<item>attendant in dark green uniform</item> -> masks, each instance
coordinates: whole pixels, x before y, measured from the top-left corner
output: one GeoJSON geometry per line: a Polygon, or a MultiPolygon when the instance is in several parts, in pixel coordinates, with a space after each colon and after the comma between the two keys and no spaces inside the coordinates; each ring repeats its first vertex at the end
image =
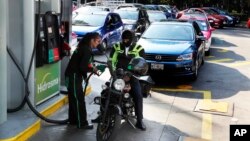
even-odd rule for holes
{"type": "Polygon", "coordinates": [[[66,83],[69,94],[68,93],[69,105],[68,115],[69,117],[69,123],[77,126],[77,128],[88,129],[93,129],[93,125],[89,124],[87,120],[87,115],[85,103],[85,96],[83,93],[83,88],[82,84],[83,80],[86,80],[88,71],[89,72],[96,71],[98,70],[92,65],[93,57],[92,52],[92,48],[97,48],[97,47],[101,42],[101,38],[99,34],[97,33],[87,33],[81,40],[78,45],[71,58],[65,72],[66,83]]]}

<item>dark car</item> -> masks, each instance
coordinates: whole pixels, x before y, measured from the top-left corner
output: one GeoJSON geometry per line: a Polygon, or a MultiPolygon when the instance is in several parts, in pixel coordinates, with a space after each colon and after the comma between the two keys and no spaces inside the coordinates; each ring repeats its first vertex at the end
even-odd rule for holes
{"type": "Polygon", "coordinates": [[[149,68],[150,75],[159,74],[175,76],[191,76],[192,79],[196,79],[198,75],[198,70],[200,66],[204,63],[205,47],[205,38],[202,33],[198,25],[195,21],[167,21],[163,22],[155,22],[151,24],[141,37],[137,43],[143,47],[144,47],[146,55],[146,59],[149,64],[149,68]]]}
{"type": "Polygon", "coordinates": [[[164,12],[164,13],[167,19],[168,18],[172,18],[171,12],[170,12],[164,7],[159,5],[147,4],[149,5],[145,5],[145,8],[148,10],[155,10],[164,12]]]}
{"type": "Polygon", "coordinates": [[[120,15],[121,18],[124,25],[124,29],[127,29],[132,30],[136,32],[143,33],[147,28],[150,24],[149,17],[146,10],[141,8],[122,8],[118,9],[115,9],[114,12],[120,15]]]}
{"type": "MultiPolygon", "coordinates": [[[[123,24],[120,17],[117,13],[106,12],[102,11],[96,11],[98,12],[88,13],[77,13],[73,19],[72,24],[72,31],[76,33],[77,34],[78,42],[86,33],[91,32],[98,32],[102,37],[102,43],[105,48],[108,47],[110,47],[117,42],[119,42],[121,39],[121,35],[123,28],[123,24]]],[[[94,50],[92,51],[98,51],[96,50],[98,49],[94,50]]]]}
{"type": "Polygon", "coordinates": [[[208,8],[214,11],[218,14],[226,17],[227,19],[227,25],[230,26],[235,26],[236,23],[237,25],[240,21],[240,18],[238,17],[233,16],[227,12],[221,9],[213,7],[205,7],[208,8]]]}

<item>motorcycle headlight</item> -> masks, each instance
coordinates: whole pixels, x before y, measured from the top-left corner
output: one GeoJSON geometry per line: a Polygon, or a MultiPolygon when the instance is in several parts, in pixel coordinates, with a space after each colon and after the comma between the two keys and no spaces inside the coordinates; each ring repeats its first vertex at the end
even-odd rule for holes
{"type": "Polygon", "coordinates": [[[192,60],[193,56],[192,58],[193,54],[191,53],[187,53],[189,54],[185,54],[178,56],[179,57],[175,60],[179,61],[190,60],[192,60]]]}
{"type": "Polygon", "coordinates": [[[117,79],[113,84],[114,88],[118,91],[122,91],[124,89],[125,85],[125,83],[123,79],[117,79]]]}
{"type": "Polygon", "coordinates": [[[130,94],[129,93],[125,93],[124,95],[124,99],[125,97],[126,99],[130,97],[130,94]]]}

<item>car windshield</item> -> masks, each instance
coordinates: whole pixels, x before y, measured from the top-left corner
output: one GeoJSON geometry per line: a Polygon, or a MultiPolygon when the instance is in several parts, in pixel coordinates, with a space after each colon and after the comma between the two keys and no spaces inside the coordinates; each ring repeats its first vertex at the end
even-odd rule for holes
{"type": "Polygon", "coordinates": [[[204,21],[198,20],[195,22],[197,22],[199,26],[202,31],[208,31],[208,24],[204,21]]]}
{"type": "Polygon", "coordinates": [[[121,19],[122,19],[137,20],[138,18],[138,11],[132,11],[118,10],[119,11],[114,11],[120,15],[121,19]]]}
{"type": "Polygon", "coordinates": [[[203,9],[205,12],[211,15],[216,15],[214,14],[218,15],[219,14],[214,11],[209,9],[203,9]]]}
{"type": "Polygon", "coordinates": [[[104,25],[105,19],[106,19],[106,15],[96,14],[80,14],[76,15],[73,19],[72,23],[73,25],[88,26],[100,26],[104,25]]]}
{"type": "Polygon", "coordinates": [[[192,41],[194,37],[193,38],[193,34],[194,32],[192,27],[187,25],[169,24],[152,24],[145,32],[142,36],[142,38],[153,39],[173,40],[182,41],[192,41]]]}
{"type": "Polygon", "coordinates": [[[162,21],[166,20],[166,15],[165,17],[164,13],[152,12],[148,12],[148,14],[150,22],[157,21],[162,21]]]}

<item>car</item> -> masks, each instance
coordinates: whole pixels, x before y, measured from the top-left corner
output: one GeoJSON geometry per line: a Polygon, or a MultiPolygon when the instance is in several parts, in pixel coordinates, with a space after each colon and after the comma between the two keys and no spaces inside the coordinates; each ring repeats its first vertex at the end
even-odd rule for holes
{"type": "Polygon", "coordinates": [[[168,12],[169,14],[170,12],[170,18],[176,19],[174,18],[176,18],[176,14],[178,11],[179,10],[175,7],[168,5],[159,5],[159,7],[164,7],[168,12]]]}
{"type": "Polygon", "coordinates": [[[194,81],[198,76],[198,71],[200,67],[204,62],[205,46],[205,38],[202,33],[196,21],[189,21],[191,22],[180,20],[170,20],[172,21],[159,22],[155,22],[151,24],[138,41],[138,45],[141,45],[145,50],[146,57],[145,58],[149,65],[149,74],[153,76],[156,74],[160,74],[174,76],[190,76],[194,81]]]}
{"type": "MultiPolygon", "coordinates": [[[[91,32],[97,32],[101,35],[102,39],[102,45],[106,48],[111,47],[116,43],[120,41],[121,41],[121,36],[123,29],[123,23],[120,17],[117,13],[108,12],[104,11],[96,11],[98,12],[86,13],[79,13],[73,18],[72,23],[72,31],[76,33],[77,34],[78,42],[86,33],[91,32]]],[[[92,50],[96,52],[97,52],[97,49],[92,50]]]]}
{"type": "Polygon", "coordinates": [[[125,8],[130,8],[128,7],[133,8],[145,8],[143,4],[137,3],[125,3],[123,4],[119,4],[116,8],[116,9],[125,8]]]}
{"type": "Polygon", "coordinates": [[[250,18],[248,18],[247,27],[250,28],[250,18]]]}
{"type": "Polygon", "coordinates": [[[210,7],[203,7],[202,9],[205,11],[207,11],[207,9],[213,11],[215,14],[220,15],[225,17],[224,27],[225,26],[235,26],[236,22],[237,24],[237,19],[234,17],[225,12],[220,10],[216,8],[210,7]]]}
{"type": "Polygon", "coordinates": [[[145,5],[145,8],[148,10],[155,10],[164,12],[164,13],[167,19],[168,18],[172,18],[171,12],[168,11],[167,8],[166,8],[163,6],[150,4],[146,4],[148,5],[145,5]]]}
{"type": "Polygon", "coordinates": [[[121,18],[124,25],[124,30],[127,29],[131,30],[138,33],[143,33],[147,28],[150,24],[149,18],[146,10],[141,8],[128,7],[125,8],[115,9],[114,12],[115,13],[119,14],[121,18]]]}
{"type": "Polygon", "coordinates": [[[162,21],[166,21],[167,19],[165,15],[162,11],[152,10],[147,10],[147,11],[149,18],[150,22],[153,23],[151,22],[162,21]]]}
{"type": "Polygon", "coordinates": [[[212,40],[212,33],[215,29],[216,28],[212,28],[209,23],[207,17],[203,14],[185,14],[187,15],[183,15],[180,19],[187,20],[195,20],[198,24],[203,34],[206,39],[205,44],[205,54],[208,55],[210,54],[210,48],[212,40]]]}
{"type": "Polygon", "coordinates": [[[214,27],[223,28],[225,23],[226,23],[226,18],[223,16],[217,14],[211,10],[208,9],[204,10],[200,8],[190,8],[186,9],[182,11],[178,12],[177,17],[178,18],[179,18],[183,15],[192,13],[199,14],[206,14],[208,20],[211,26],[214,27]]]}

